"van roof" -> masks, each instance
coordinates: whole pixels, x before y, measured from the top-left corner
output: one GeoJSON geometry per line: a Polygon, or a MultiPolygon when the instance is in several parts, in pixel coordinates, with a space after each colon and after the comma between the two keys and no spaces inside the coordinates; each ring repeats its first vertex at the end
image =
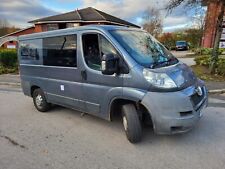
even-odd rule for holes
{"type": "Polygon", "coordinates": [[[42,32],[38,33],[34,33],[26,35],[22,35],[18,37],[19,41],[24,40],[35,39],[47,37],[64,35],[74,33],[78,31],[91,30],[97,30],[101,31],[116,30],[120,29],[126,30],[124,29],[135,30],[141,30],[138,28],[132,28],[123,26],[107,25],[90,25],[86,26],[83,26],[70,28],[57,30],[42,32]]]}

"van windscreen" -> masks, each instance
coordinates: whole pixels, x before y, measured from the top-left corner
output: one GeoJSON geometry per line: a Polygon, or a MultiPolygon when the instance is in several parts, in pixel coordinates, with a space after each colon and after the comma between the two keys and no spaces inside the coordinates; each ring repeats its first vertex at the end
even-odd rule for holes
{"type": "Polygon", "coordinates": [[[164,46],[148,33],[144,31],[134,30],[113,30],[109,31],[111,34],[121,45],[136,62],[145,67],[149,68],[153,68],[164,67],[170,65],[176,64],[178,61],[164,46]]]}

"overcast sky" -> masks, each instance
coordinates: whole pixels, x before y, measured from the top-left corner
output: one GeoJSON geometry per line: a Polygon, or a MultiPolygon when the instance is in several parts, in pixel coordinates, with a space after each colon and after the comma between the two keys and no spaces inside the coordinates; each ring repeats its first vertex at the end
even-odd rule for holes
{"type": "Polygon", "coordinates": [[[173,13],[167,16],[167,12],[163,9],[169,0],[1,0],[0,5],[0,19],[6,19],[12,25],[22,28],[29,26],[28,21],[44,17],[74,10],[78,8],[80,9],[90,6],[96,8],[105,12],[129,21],[139,25],[141,25],[142,21],[143,12],[148,6],[155,7],[161,11],[162,16],[164,19],[164,31],[172,31],[176,29],[184,28],[190,26],[194,12],[184,10],[184,6],[179,7],[173,11],[173,13]]]}

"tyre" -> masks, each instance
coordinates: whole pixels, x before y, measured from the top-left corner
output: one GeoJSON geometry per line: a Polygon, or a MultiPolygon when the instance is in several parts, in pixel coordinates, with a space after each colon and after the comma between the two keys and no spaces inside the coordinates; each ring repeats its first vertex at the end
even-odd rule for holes
{"type": "Polygon", "coordinates": [[[122,119],[125,132],[128,140],[132,143],[136,143],[141,141],[142,135],[142,131],[141,122],[138,115],[137,111],[134,105],[132,104],[127,104],[122,106],[122,119]]]}
{"type": "Polygon", "coordinates": [[[51,107],[50,102],[49,104],[46,100],[46,98],[43,91],[39,88],[37,89],[35,89],[32,95],[33,97],[33,101],[35,106],[38,111],[43,112],[47,112],[50,108],[51,107]]]}

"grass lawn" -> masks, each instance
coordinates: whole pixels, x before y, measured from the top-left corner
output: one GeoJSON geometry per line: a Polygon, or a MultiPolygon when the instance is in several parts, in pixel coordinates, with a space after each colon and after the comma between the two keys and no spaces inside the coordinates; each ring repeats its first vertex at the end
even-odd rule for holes
{"type": "Polygon", "coordinates": [[[225,82],[225,76],[223,76],[215,74],[210,74],[209,70],[210,69],[205,66],[198,65],[194,65],[190,67],[192,68],[192,69],[199,78],[206,81],[224,82],[225,82]]]}

